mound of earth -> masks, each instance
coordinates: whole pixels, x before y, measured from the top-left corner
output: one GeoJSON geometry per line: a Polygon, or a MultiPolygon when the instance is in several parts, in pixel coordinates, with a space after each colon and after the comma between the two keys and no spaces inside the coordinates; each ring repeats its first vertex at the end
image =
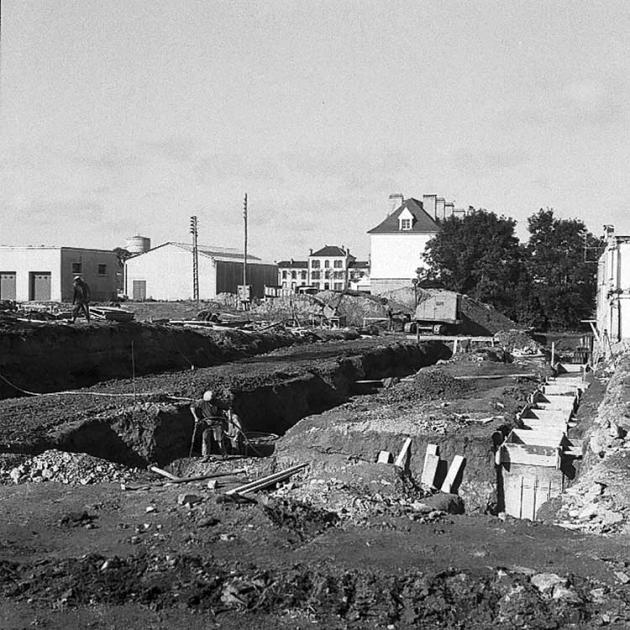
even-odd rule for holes
{"type": "MultiPolygon", "coordinates": [[[[501,331],[513,330],[517,328],[517,324],[492,306],[476,300],[466,295],[462,295],[461,308],[462,323],[460,329],[461,334],[478,335],[493,335],[501,331]]],[[[407,308],[413,309],[416,298],[413,287],[406,287],[383,293],[382,297],[393,303],[402,304],[407,308]]],[[[420,289],[419,294],[438,294],[443,290],[437,289],[420,289]]]]}

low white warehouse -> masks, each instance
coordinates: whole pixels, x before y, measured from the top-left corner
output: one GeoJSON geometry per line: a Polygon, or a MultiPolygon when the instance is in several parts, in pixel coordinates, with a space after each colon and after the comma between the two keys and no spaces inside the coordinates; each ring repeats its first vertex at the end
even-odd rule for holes
{"type": "Polygon", "coordinates": [[[50,301],[71,301],[73,296],[73,277],[80,276],[89,284],[93,301],[108,301],[115,300],[117,296],[117,274],[119,267],[118,259],[114,251],[82,248],[50,246],[0,246],[0,300],[31,301],[45,302],[50,301]]]}
{"type": "MultiPolygon", "coordinates": [[[[175,242],[167,242],[139,255],[129,258],[125,264],[125,293],[131,299],[139,301],[149,299],[170,301],[177,300],[189,300],[193,298],[193,260],[192,245],[175,242]]],[[[237,293],[237,286],[242,284],[243,262],[243,253],[235,249],[199,245],[198,249],[199,271],[199,297],[203,300],[215,298],[219,293],[237,293]]],[[[267,263],[255,256],[248,254],[247,276],[248,284],[252,285],[252,297],[263,297],[265,285],[275,286],[277,282],[277,266],[273,263],[267,263]]]]}

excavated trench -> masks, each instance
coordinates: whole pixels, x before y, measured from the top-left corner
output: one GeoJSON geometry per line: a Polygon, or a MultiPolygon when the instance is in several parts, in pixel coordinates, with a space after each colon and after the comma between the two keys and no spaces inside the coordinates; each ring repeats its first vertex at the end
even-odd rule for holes
{"type": "MultiPolygon", "coordinates": [[[[173,378],[186,383],[184,394],[191,392],[197,395],[206,388],[214,389],[221,404],[230,404],[242,419],[246,431],[282,434],[304,417],[330,409],[347,401],[357,380],[404,376],[450,356],[450,350],[440,342],[418,343],[397,343],[361,348],[357,351],[318,359],[314,350],[312,358],[296,366],[278,359],[267,362],[269,355],[243,363],[163,376],[172,387],[173,378]]],[[[40,452],[48,448],[85,453],[127,465],[165,464],[188,455],[193,431],[193,420],[186,400],[167,400],[157,392],[155,397],[144,401],[129,399],[123,404],[104,405],[88,400],[79,411],[68,412],[45,431],[38,430],[30,437],[11,441],[10,436],[0,440],[0,452],[40,452]]],[[[154,376],[137,383],[140,389],[160,392],[162,377],[154,376]]],[[[56,412],[63,410],[67,397],[61,396],[56,412]]],[[[11,411],[19,411],[19,400],[11,411]]]]}

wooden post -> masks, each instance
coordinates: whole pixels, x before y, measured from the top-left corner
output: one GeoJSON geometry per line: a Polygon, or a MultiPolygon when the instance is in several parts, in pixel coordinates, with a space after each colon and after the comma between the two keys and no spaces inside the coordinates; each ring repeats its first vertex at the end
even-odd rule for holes
{"type": "Polygon", "coordinates": [[[456,355],[458,350],[458,340],[456,337],[453,342],[453,355],[456,355]]]}
{"type": "Polygon", "coordinates": [[[555,341],[553,341],[551,345],[551,366],[553,367],[555,363],[555,341]]]}

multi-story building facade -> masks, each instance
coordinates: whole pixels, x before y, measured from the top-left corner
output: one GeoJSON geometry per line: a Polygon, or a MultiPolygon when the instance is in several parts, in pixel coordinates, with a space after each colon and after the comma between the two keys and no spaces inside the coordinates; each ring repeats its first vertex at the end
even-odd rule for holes
{"type": "Polygon", "coordinates": [[[357,261],[347,248],[343,247],[326,245],[317,251],[311,250],[307,260],[287,260],[278,262],[278,285],[284,290],[292,292],[299,291],[302,287],[317,290],[326,290],[343,291],[354,285],[360,286],[360,290],[366,290],[369,279],[369,263],[365,261],[357,261]]]}
{"type": "Polygon", "coordinates": [[[278,285],[285,291],[294,292],[298,291],[299,287],[303,287],[308,286],[308,261],[297,261],[292,259],[278,262],[278,285]]]}

